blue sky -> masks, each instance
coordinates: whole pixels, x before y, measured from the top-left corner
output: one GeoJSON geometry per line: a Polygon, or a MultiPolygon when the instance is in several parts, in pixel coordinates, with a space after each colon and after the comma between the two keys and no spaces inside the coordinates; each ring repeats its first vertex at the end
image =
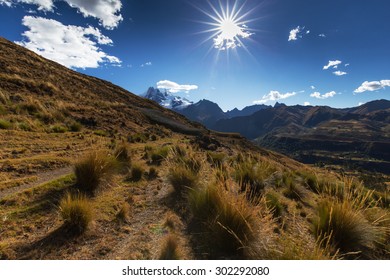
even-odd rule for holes
{"type": "Polygon", "coordinates": [[[252,0],[246,1],[208,0],[126,0],[0,0],[0,35],[77,71],[110,81],[136,94],[143,94],[149,86],[157,86],[194,101],[206,99],[216,102],[225,110],[242,107],[256,103],[273,104],[278,101],[290,105],[300,104],[325,105],[336,107],[351,107],[376,99],[390,99],[390,2],[385,0],[339,0],[324,1],[302,0],[252,0]]]}

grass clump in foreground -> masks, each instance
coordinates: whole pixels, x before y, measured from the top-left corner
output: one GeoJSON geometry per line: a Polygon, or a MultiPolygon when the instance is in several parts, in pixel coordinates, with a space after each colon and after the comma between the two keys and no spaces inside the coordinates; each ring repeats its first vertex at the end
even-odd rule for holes
{"type": "Polygon", "coordinates": [[[80,234],[86,231],[91,222],[93,218],[91,202],[84,196],[80,194],[73,195],[68,192],[60,202],[59,211],[64,222],[65,228],[71,232],[76,234],[80,234]]]}
{"type": "Polygon", "coordinates": [[[212,184],[206,187],[190,190],[188,197],[191,212],[194,218],[199,234],[199,242],[201,246],[200,250],[205,251],[212,258],[228,257],[231,258],[240,258],[245,256],[257,239],[258,218],[255,213],[253,207],[249,206],[246,200],[241,196],[237,196],[224,190],[216,184],[212,184]]]}
{"type": "Polygon", "coordinates": [[[268,162],[264,162],[254,163],[251,159],[247,159],[242,162],[240,162],[236,168],[235,177],[236,181],[239,183],[241,191],[242,192],[246,193],[247,199],[251,201],[258,200],[260,197],[266,185],[264,180],[268,179],[275,170],[268,162]]]}
{"type": "Polygon", "coordinates": [[[117,160],[121,166],[121,170],[122,169],[126,171],[131,167],[132,160],[131,159],[131,153],[129,147],[126,143],[123,142],[117,146],[114,152],[114,156],[117,160]]]}
{"type": "Polygon", "coordinates": [[[178,260],[182,259],[181,255],[182,255],[179,249],[179,247],[178,240],[176,236],[172,234],[169,234],[165,239],[163,242],[163,246],[160,253],[159,258],[161,260],[178,260]]]}
{"type": "Polygon", "coordinates": [[[168,176],[168,180],[173,187],[176,194],[183,194],[186,190],[196,188],[197,185],[199,181],[198,176],[195,172],[188,168],[188,167],[180,165],[174,165],[176,166],[170,168],[168,176]]]}
{"type": "Polygon", "coordinates": [[[120,209],[116,215],[117,220],[120,222],[127,222],[129,220],[131,209],[130,205],[126,202],[124,203],[123,203],[120,209]]]}
{"type": "Polygon", "coordinates": [[[314,228],[316,236],[322,238],[329,237],[333,246],[339,249],[343,253],[357,253],[373,246],[375,235],[375,228],[371,225],[368,222],[360,212],[354,211],[347,203],[335,203],[328,200],[323,200],[318,207],[318,218],[314,224],[314,228]]]}
{"type": "Polygon", "coordinates": [[[347,256],[366,258],[373,254],[380,242],[382,233],[387,230],[377,225],[379,220],[371,221],[367,218],[367,213],[377,208],[377,203],[373,200],[371,191],[367,191],[363,186],[357,185],[351,180],[344,180],[343,197],[326,196],[319,204],[317,218],[314,222],[314,233],[319,238],[328,238],[332,246],[347,256]]]}
{"type": "Polygon", "coordinates": [[[88,155],[83,159],[76,163],[74,167],[74,171],[76,178],[76,185],[79,190],[89,194],[93,194],[104,184],[109,182],[114,174],[118,169],[118,163],[116,159],[104,151],[99,151],[97,152],[93,152],[88,155]]]}

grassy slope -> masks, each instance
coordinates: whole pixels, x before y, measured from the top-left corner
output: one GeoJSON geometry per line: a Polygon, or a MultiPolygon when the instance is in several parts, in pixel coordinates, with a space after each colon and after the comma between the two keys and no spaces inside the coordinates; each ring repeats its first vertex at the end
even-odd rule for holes
{"type": "MultiPolygon", "coordinates": [[[[332,246],[320,246],[312,228],[318,216],[317,202],[326,199],[337,202],[337,197],[325,187],[319,191],[307,182],[312,173],[320,175],[328,182],[342,181],[341,177],[319,169],[315,170],[280,155],[255,147],[249,142],[235,135],[211,132],[186,120],[181,116],[131,94],[107,82],[76,73],[0,38],[0,119],[7,123],[0,131],[0,193],[6,191],[6,196],[0,198],[0,258],[55,259],[149,259],[160,257],[168,234],[176,237],[180,258],[234,258],[238,257],[299,259],[306,258],[329,258],[340,256],[332,246]],[[199,245],[197,234],[202,227],[213,228],[200,221],[194,222],[195,213],[189,208],[186,195],[177,195],[168,181],[170,170],[179,164],[171,147],[181,147],[190,158],[195,157],[201,164],[197,188],[201,190],[213,182],[221,188],[220,192],[223,196],[221,209],[242,206],[237,210],[250,212],[256,220],[256,238],[252,238],[244,255],[237,253],[222,256],[219,252],[209,252],[199,245]],[[129,172],[117,173],[105,188],[90,198],[94,212],[93,223],[82,236],[70,236],[64,229],[58,207],[60,199],[75,186],[75,178],[71,173],[61,177],[49,178],[45,184],[37,183],[44,173],[68,166],[72,167],[83,155],[93,150],[104,149],[112,152],[121,141],[129,142],[133,164],[141,165],[147,173],[153,166],[159,176],[148,179],[146,173],[140,181],[132,180],[129,172]],[[249,167],[257,170],[254,175],[262,189],[256,202],[246,200],[246,195],[241,193],[237,174],[242,160],[250,162],[249,167]],[[153,162],[151,152],[164,146],[170,147],[168,157],[159,165],[153,162]],[[223,156],[207,153],[212,150],[223,156]],[[261,172],[265,165],[270,172],[261,172]],[[275,198],[269,202],[270,193],[275,198]],[[118,215],[122,210],[128,213],[118,215]]],[[[388,201],[383,201],[385,194],[375,193],[376,197],[382,198],[382,204],[378,207],[371,205],[369,211],[358,209],[362,220],[375,221],[386,227],[385,217],[388,213],[388,201]]],[[[381,242],[364,248],[365,253],[352,256],[367,258],[388,258],[388,237],[381,228],[381,242]]]]}

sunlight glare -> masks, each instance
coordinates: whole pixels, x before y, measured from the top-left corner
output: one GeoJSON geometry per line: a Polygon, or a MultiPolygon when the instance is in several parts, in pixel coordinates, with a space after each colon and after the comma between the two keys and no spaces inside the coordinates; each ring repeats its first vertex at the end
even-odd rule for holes
{"type": "Polygon", "coordinates": [[[246,23],[250,22],[252,20],[245,19],[249,15],[250,11],[246,13],[242,13],[244,5],[238,8],[237,5],[237,1],[235,1],[231,9],[228,0],[224,7],[220,1],[219,4],[220,11],[209,2],[209,4],[212,9],[213,13],[203,11],[203,13],[210,17],[214,21],[204,23],[214,27],[205,31],[214,33],[210,37],[213,41],[213,47],[221,51],[232,49],[239,47],[245,47],[242,41],[243,39],[247,39],[255,33],[251,33],[246,23]]]}

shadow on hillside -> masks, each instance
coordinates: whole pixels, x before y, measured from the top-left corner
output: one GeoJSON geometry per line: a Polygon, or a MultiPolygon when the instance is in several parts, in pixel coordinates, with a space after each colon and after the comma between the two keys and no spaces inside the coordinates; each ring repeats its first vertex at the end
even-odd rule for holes
{"type": "Polygon", "coordinates": [[[60,226],[60,227],[51,232],[47,235],[40,239],[32,243],[19,248],[17,249],[20,253],[20,259],[30,260],[35,259],[46,259],[46,255],[51,255],[57,251],[58,252],[64,249],[69,247],[81,234],[71,230],[65,226],[60,226]]]}
{"type": "Polygon", "coordinates": [[[185,225],[185,234],[188,238],[190,246],[195,259],[200,260],[207,260],[230,259],[243,259],[243,255],[237,251],[237,254],[233,253],[227,253],[222,250],[222,251],[211,250],[210,246],[206,243],[204,239],[205,237],[204,232],[205,228],[202,222],[195,220],[188,208],[186,197],[187,193],[177,193],[173,191],[166,196],[162,198],[160,202],[168,207],[179,216],[185,225]]]}

